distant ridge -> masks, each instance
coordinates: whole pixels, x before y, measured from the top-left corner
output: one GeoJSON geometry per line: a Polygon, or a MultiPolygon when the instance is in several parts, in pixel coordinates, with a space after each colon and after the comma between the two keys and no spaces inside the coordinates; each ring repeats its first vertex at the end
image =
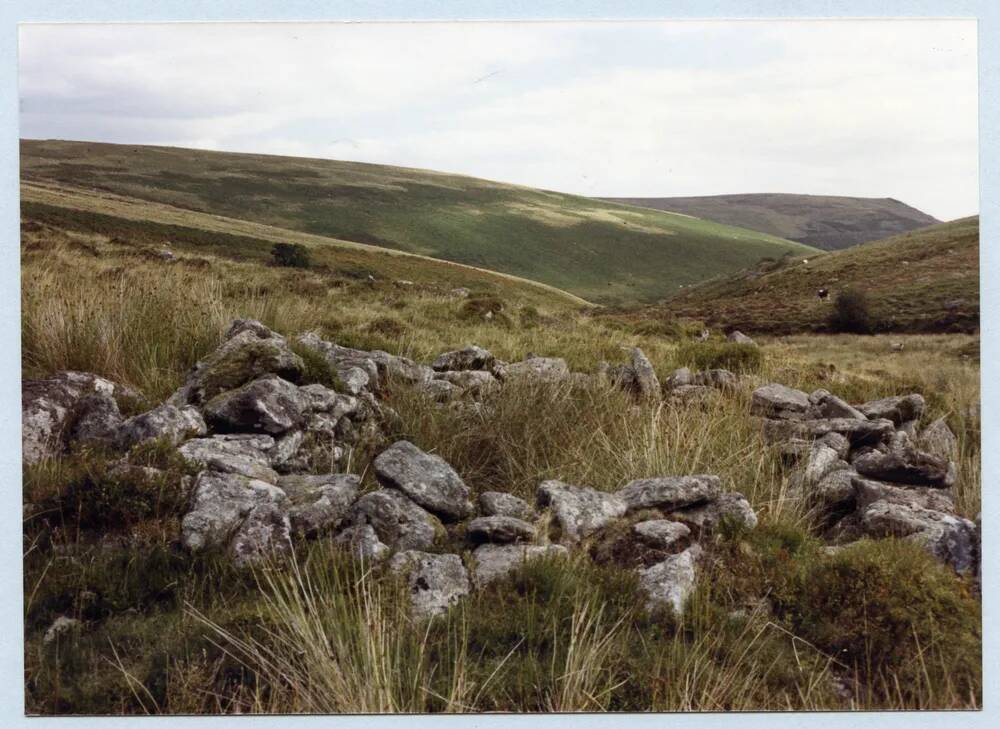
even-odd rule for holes
{"type": "Polygon", "coordinates": [[[124,197],[142,203],[332,239],[417,254],[541,282],[601,305],[656,301],[686,285],[745,268],[765,258],[816,253],[814,248],[763,233],[655,210],[620,205],[589,198],[446,173],[364,163],[162,147],[62,141],[21,140],[21,179],[23,186],[124,197]]]}
{"type": "Polygon", "coordinates": [[[658,198],[601,198],[613,202],[690,215],[707,220],[740,227],[799,242],[825,250],[837,250],[940,223],[936,218],[892,198],[871,198],[775,193],[753,193],[729,195],[658,198]]]}

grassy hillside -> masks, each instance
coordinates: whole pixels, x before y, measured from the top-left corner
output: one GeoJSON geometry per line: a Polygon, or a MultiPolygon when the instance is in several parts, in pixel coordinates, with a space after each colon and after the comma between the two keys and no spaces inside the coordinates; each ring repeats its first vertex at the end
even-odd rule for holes
{"type": "Polygon", "coordinates": [[[824,250],[836,250],[939,223],[936,219],[895,199],[789,194],[741,194],[712,196],[657,198],[610,198],[616,202],[648,208],[681,213],[712,221],[741,227],[800,242],[824,250]]]}
{"type": "Polygon", "coordinates": [[[657,306],[626,312],[627,317],[657,321],[676,317],[697,319],[713,327],[736,328],[748,333],[781,333],[824,330],[838,292],[850,287],[866,293],[876,331],[917,332],[976,331],[979,324],[979,217],[971,217],[843,250],[808,257],[796,256],[764,263],[755,268],[717,278],[687,289],[657,306]],[[825,302],[816,295],[819,288],[827,288],[831,294],[825,302]]]}
{"type": "Polygon", "coordinates": [[[654,301],[686,284],[748,266],[765,257],[810,252],[809,248],[774,236],[664,212],[636,208],[575,196],[436,172],[358,163],[259,155],[221,153],[185,149],[57,141],[21,141],[21,183],[71,192],[101,192],[170,206],[175,209],[220,216],[308,234],[400,250],[495,270],[547,283],[597,303],[654,301]]]}
{"type": "MultiPolygon", "coordinates": [[[[634,477],[667,473],[718,473],[726,486],[748,496],[761,525],[714,540],[693,600],[682,616],[647,615],[633,573],[585,559],[534,563],[471,597],[428,626],[411,622],[403,586],[382,571],[346,564],[327,538],[296,543],[297,567],[275,564],[247,574],[213,553],[188,554],[176,543],[186,500],[173,487],[151,492],[109,487],[110,456],[86,449],[24,469],[25,696],[27,713],[122,714],[411,711],[677,711],[977,708],[982,705],[979,603],[969,586],[908,541],[863,542],[834,556],[824,552],[813,516],[791,489],[792,476],[749,413],[750,391],[764,381],[778,381],[810,391],[820,386],[854,402],[919,390],[928,398],[926,420],[945,416],[961,440],[956,504],[970,518],[980,510],[979,422],[966,413],[979,402],[979,366],[960,356],[976,339],[967,335],[906,336],[906,350],[887,356],[888,338],[841,335],[763,339],[758,370],[748,373],[734,392],[691,403],[638,403],[616,389],[504,388],[481,409],[437,407],[403,387],[392,388],[385,400],[401,417],[393,434],[443,456],[477,494],[493,488],[526,496],[546,477],[612,490],[634,477]],[[46,643],[45,630],[64,614],[80,620],[79,630],[46,643]]],[[[180,385],[192,363],[215,348],[231,318],[254,317],[287,336],[313,329],[341,344],[410,355],[424,362],[440,352],[475,341],[508,361],[535,353],[565,357],[574,371],[594,372],[601,360],[623,361],[623,346],[640,345],[662,377],[680,364],[693,343],[583,313],[573,301],[546,289],[456,266],[316,242],[325,269],[304,271],[269,267],[260,255],[271,243],[248,228],[228,232],[36,203],[25,204],[22,226],[22,348],[26,378],[69,368],[97,372],[139,388],[150,406],[180,385]],[[503,298],[504,316],[485,319],[439,284],[447,275],[503,298]],[[405,264],[411,286],[376,271],[376,281],[345,273],[347,262],[358,267],[405,264]],[[178,260],[169,264],[155,254],[167,235],[178,260]]],[[[345,466],[374,488],[369,460],[361,456],[345,466]]],[[[166,469],[169,450],[143,456],[166,469]]]]}

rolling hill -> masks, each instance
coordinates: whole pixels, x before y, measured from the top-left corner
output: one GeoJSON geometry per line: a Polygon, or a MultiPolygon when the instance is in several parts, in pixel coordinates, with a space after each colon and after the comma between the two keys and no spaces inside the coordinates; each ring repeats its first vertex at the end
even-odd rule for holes
{"type": "Polygon", "coordinates": [[[644,198],[608,198],[612,201],[648,208],[687,214],[699,218],[741,227],[800,242],[824,250],[837,250],[936,224],[940,221],[895,199],[785,194],[741,194],[696,197],[644,198]]]}
{"type": "Polygon", "coordinates": [[[52,196],[100,195],[157,205],[179,216],[186,212],[264,226],[279,236],[283,231],[413,253],[488,269],[542,282],[597,303],[631,303],[655,301],[685,285],[746,267],[766,257],[812,253],[812,248],[774,236],[666,212],[631,207],[582,197],[436,172],[361,163],[173,148],[60,141],[21,140],[21,188],[52,196]]]}
{"type": "Polygon", "coordinates": [[[850,286],[867,294],[877,330],[903,332],[977,331],[979,324],[979,217],[970,217],[838,251],[808,257],[794,256],[763,263],[755,268],[713,279],[687,289],[656,306],[614,313],[635,320],[696,319],[713,328],[738,329],[746,333],[780,334],[824,330],[837,293],[850,286]],[[823,301],[817,295],[819,288],[829,289],[829,297],[823,301]]]}

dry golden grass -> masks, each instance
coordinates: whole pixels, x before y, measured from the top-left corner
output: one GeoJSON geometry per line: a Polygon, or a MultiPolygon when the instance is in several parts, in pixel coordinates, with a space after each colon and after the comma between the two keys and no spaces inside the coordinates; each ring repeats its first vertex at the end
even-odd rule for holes
{"type": "MultiPolygon", "coordinates": [[[[471,599],[434,626],[411,627],[396,584],[375,573],[360,574],[329,556],[321,543],[310,552],[301,569],[274,568],[221,604],[188,585],[187,565],[165,584],[180,583],[187,606],[100,619],[110,639],[55,659],[40,646],[40,627],[29,633],[31,705],[44,713],[82,706],[116,712],[358,712],[506,710],[702,710],[975,707],[980,699],[962,683],[949,684],[950,663],[938,644],[919,646],[915,655],[928,662],[925,681],[887,669],[843,699],[831,690],[831,675],[853,674],[779,620],[752,612],[748,619],[730,620],[732,594],[706,596],[681,627],[637,616],[634,586],[594,587],[622,576],[544,564],[516,583],[471,599]],[[49,700],[53,666],[85,672],[89,699],[49,700]],[[193,624],[212,633],[215,651],[175,649],[164,641],[192,639],[193,624]],[[147,666],[149,645],[168,656],[163,671],[147,666]],[[480,637],[498,631],[493,656],[480,637]]],[[[328,275],[181,252],[179,261],[170,265],[99,236],[43,228],[25,234],[22,299],[24,375],[35,378],[63,368],[93,371],[139,388],[151,401],[159,401],[180,384],[189,366],[215,347],[232,318],[255,318],[287,336],[314,329],[340,344],[398,352],[426,362],[441,352],[475,342],[509,361],[529,353],[565,357],[575,371],[593,372],[601,360],[622,361],[627,346],[641,346],[662,377],[678,365],[678,341],[590,317],[561,298],[512,288],[499,322],[466,315],[461,300],[431,286],[333,282],[328,275]],[[539,313],[523,327],[520,313],[530,307],[539,313]]],[[[718,473],[729,487],[747,494],[758,513],[763,534],[791,532],[804,540],[812,528],[808,515],[788,494],[788,474],[748,413],[751,390],[771,380],[810,390],[823,387],[854,402],[918,390],[928,398],[928,418],[946,416],[961,440],[958,510],[973,518],[979,509],[980,476],[978,427],[979,375],[971,336],[862,337],[842,335],[764,339],[761,371],[746,375],[735,390],[693,404],[637,403],[613,388],[506,386],[482,414],[435,408],[407,388],[392,388],[388,401],[402,416],[401,434],[450,461],[475,491],[504,490],[532,499],[538,482],[549,477],[611,491],[633,478],[670,473],[718,473]],[[890,344],[904,339],[901,353],[890,344]]],[[[28,613],[63,599],[53,575],[67,567],[37,552],[54,547],[40,538],[27,547],[32,567],[25,572],[28,613]]],[[[72,596],[96,581],[120,590],[115,564],[98,555],[85,574],[73,578],[72,596]]],[[[55,494],[74,468],[58,464],[32,475],[32,494],[55,494]]],[[[783,550],[768,548],[766,559],[791,559],[783,550]]],[[[71,540],[59,548],[70,554],[79,547],[71,540]]],[[[150,558],[135,547],[135,562],[150,558]]]]}

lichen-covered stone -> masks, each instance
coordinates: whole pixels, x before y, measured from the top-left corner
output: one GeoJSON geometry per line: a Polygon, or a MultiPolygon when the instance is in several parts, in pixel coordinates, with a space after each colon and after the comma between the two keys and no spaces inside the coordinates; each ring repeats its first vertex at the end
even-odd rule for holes
{"type": "Polygon", "coordinates": [[[478,589],[510,574],[527,562],[541,558],[566,558],[570,552],[562,545],[526,545],[520,544],[512,545],[482,544],[473,553],[475,565],[472,574],[473,582],[478,589]]]}
{"type": "Polygon", "coordinates": [[[677,616],[682,613],[687,600],[696,587],[697,576],[696,569],[698,559],[702,553],[699,545],[692,545],[682,552],[668,557],[664,560],[650,567],[638,569],[640,586],[647,596],[647,609],[670,608],[677,616]]]}
{"type": "Polygon", "coordinates": [[[376,477],[385,486],[399,490],[416,503],[429,511],[446,519],[455,520],[462,519],[473,512],[469,489],[450,465],[439,456],[426,453],[407,441],[398,441],[378,455],[373,462],[376,477]]]}
{"type": "Polygon", "coordinates": [[[207,470],[200,473],[195,483],[191,509],[183,518],[181,528],[183,546],[194,552],[210,547],[225,546],[253,508],[262,504],[281,504],[286,498],[284,492],[272,484],[229,473],[221,473],[207,470]]]}
{"type": "Polygon", "coordinates": [[[486,349],[473,345],[469,345],[462,349],[443,353],[431,363],[431,368],[438,372],[472,370],[490,371],[496,362],[494,355],[486,349]]]}
{"type": "Polygon", "coordinates": [[[370,524],[378,535],[378,539],[394,550],[427,549],[433,545],[444,532],[443,528],[438,519],[395,489],[383,489],[360,496],[351,508],[346,521],[353,525],[370,524]]]}
{"type": "Polygon", "coordinates": [[[755,389],[752,394],[751,405],[751,414],[776,419],[791,419],[804,418],[810,407],[809,397],[804,392],[776,383],[771,383],[755,389]]]}
{"type": "Polygon", "coordinates": [[[415,618],[433,617],[444,613],[461,598],[469,594],[471,588],[467,571],[457,554],[431,554],[419,551],[410,550],[395,554],[388,564],[392,571],[406,574],[409,589],[412,613],[415,618]]]}
{"type": "Polygon", "coordinates": [[[548,480],[539,485],[537,493],[538,503],[541,507],[550,507],[556,522],[560,528],[562,540],[568,543],[574,543],[602,528],[611,521],[624,515],[628,507],[624,499],[617,494],[601,492],[588,487],[570,485],[554,480],[548,480]]]}
{"type": "Polygon", "coordinates": [[[480,494],[478,501],[481,513],[487,516],[508,516],[528,521],[534,517],[534,510],[526,501],[508,493],[491,491],[480,494]]]}
{"type": "Polygon", "coordinates": [[[277,472],[271,467],[268,454],[275,444],[274,438],[266,435],[248,435],[219,435],[208,438],[192,439],[181,445],[178,450],[184,458],[195,466],[224,473],[231,473],[275,484],[278,478],[277,472]]]}
{"type": "Polygon", "coordinates": [[[200,413],[192,406],[175,407],[167,402],[149,411],[127,419],[119,430],[118,441],[123,450],[146,441],[154,439],[164,439],[176,446],[189,438],[204,436],[207,432],[207,426],[200,413]]]}
{"type": "Polygon", "coordinates": [[[630,482],[616,494],[624,501],[629,511],[652,508],[672,510],[699,504],[713,499],[721,493],[721,479],[714,475],[691,475],[687,476],[674,476],[638,479],[630,482]]]}
{"type": "Polygon", "coordinates": [[[890,397],[868,402],[857,407],[870,420],[889,419],[896,425],[900,425],[906,421],[919,420],[925,408],[925,400],[922,395],[914,393],[908,395],[890,397]]]}
{"type": "Polygon", "coordinates": [[[473,543],[511,543],[521,541],[531,541],[536,537],[534,525],[517,518],[508,516],[485,516],[471,520],[466,527],[467,536],[473,543]]]}
{"type": "Polygon", "coordinates": [[[208,401],[202,408],[206,419],[218,432],[264,432],[272,435],[280,434],[302,425],[309,401],[295,385],[275,375],[265,375],[237,389],[225,392],[208,401]]]}
{"type": "Polygon", "coordinates": [[[330,474],[328,475],[287,475],[279,478],[277,484],[287,495],[290,503],[289,514],[290,524],[293,532],[309,535],[337,527],[346,516],[360,489],[360,477],[353,474],[330,474]]]}

